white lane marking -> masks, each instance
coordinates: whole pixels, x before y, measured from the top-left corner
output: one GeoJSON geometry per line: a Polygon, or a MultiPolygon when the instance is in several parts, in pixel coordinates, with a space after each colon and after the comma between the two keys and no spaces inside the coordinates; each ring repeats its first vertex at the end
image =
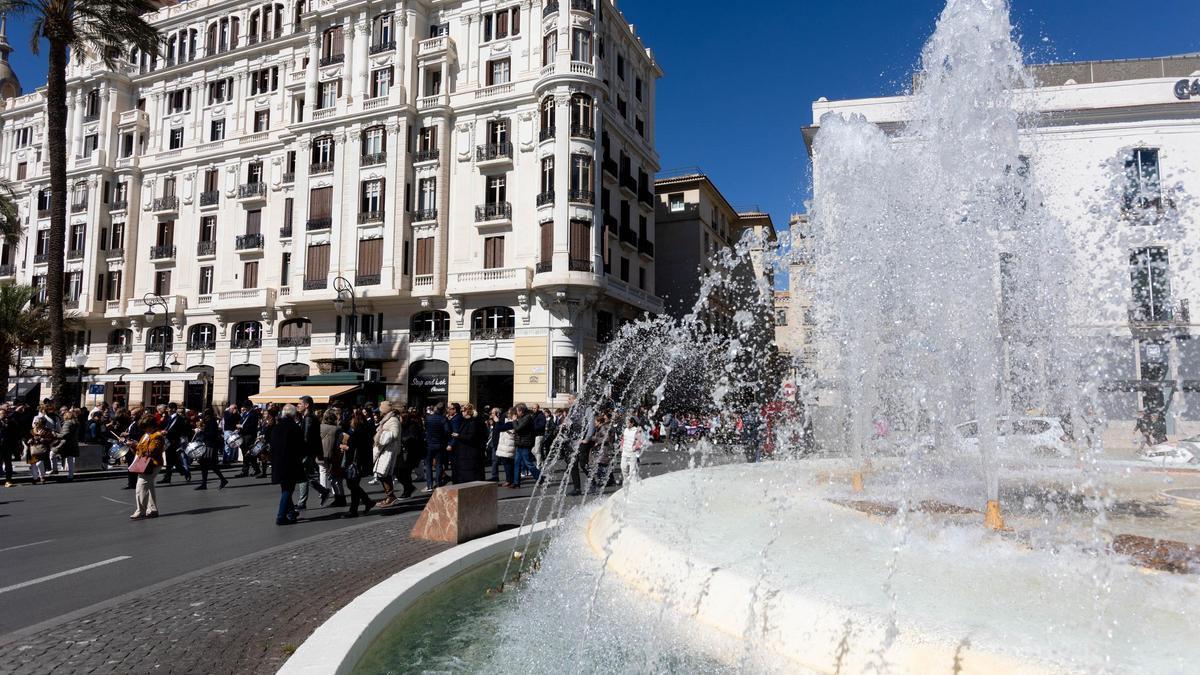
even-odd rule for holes
{"type": "Polygon", "coordinates": [[[0,588],[0,594],[38,584],[92,569],[124,560],[131,559],[131,556],[119,556],[114,558],[71,569],[12,585],[0,588]]]}
{"type": "Polygon", "coordinates": [[[39,541],[25,544],[12,546],[4,548],[0,548],[0,552],[4,552],[38,545],[51,542],[55,540],[42,540],[44,541],[39,541]]]}
{"type": "Polygon", "coordinates": [[[127,505],[131,505],[131,503],[117,500],[110,498],[106,496],[102,496],[102,498],[111,502],[121,504],[127,505]]]}

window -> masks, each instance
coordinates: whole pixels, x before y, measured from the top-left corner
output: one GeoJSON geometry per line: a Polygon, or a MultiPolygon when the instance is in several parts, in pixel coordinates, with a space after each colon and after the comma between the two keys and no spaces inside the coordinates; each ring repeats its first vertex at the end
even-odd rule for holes
{"type": "Polygon", "coordinates": [[[215,325],[207,323],[202,323],[191,327],[188,331],[188,337],[187,348],[190,350],[210,350],[215,349],[217,333],[215,325]]]}
{"type": "Polygon", "coordinates": [[[506,175],[500,175],[486,178],[486,203],[489,205],[498,205],[506,202],[506,175]]]}
{"type": "Polygon", "coordinates": [[[357,271],[357,280],[361,283],[372,282],[377,284],[381,273],[383,252],[383,237],[375,237],[359,240],[357,271]]]}
{"type": "Polygon", "coordinates": [[[270,109],[263,109],[254,111],[254,118],[253,127],[254,133],[260,133],[268,131],[270,128],[270,109]]]}
{"type": "Polygon", "coordinates": [[[572,129],[572,135],[584,135],[590,138],[594,138],[594,106],[593,99],[586,94],[578,93],[571,96],[570,121],[572,129]]]}
{"type": "Polygon", "coordinates": [[[441,74],[439,70],[429,68],[425,70],[424,85],[425,83],[424,96],[435,96],[440,94],[441,82],[441,74]]]}
{"type": "Polygon", "coordinates": [[[627,105],[625,99],[621,97],[617,97],[617,108],[618,114],[622,120],[627,119],[627,105]]]}
{"type": "Polygon", "coordinates": [[[313,140],[311,162],[315,165],[329,165],[324,170],[331,170],[334,159],[334,140],[332,136],[323,136],[313,140]]]}
{"type": "Polygon", "coordinates": [[[571,56],[572,61],[590,63],[592,62],[592,31],[575,27],[572,31],[571,56]]]}
{"type": "Polygon", "coordinates": [[[191,103],[191,89],[181,89],[166,93],[166,98],[167,110],[169,114],[176,114],[190,109],[191,103]]]}
{"type": "Polygon", "coordinates": [[[155,272],[153,288],[155,294],[162,296],[170,295],[171,287],[171,270],[161,270],[155,272]]]}
{"type": "Polygon", "coordinates": [[[330,244],[324,243],[322,244],[310,244],[307,249],[307,256],[305,274],[305,287],[312,287],[323,288],[329,274],[330,244]]]}
{"type": "Polygon", "coordinates": [[[106,273],[105,278],[105,297],[111,300],[118,299],[122,296],[122,272],[119,270],[114,270],[106,273]]]}
{"type": "Polygon", "coordinates": [[[170,129],[169,142],[169,149],[178,149],[183,147],[184,129],[180,127],[170,129]]]}
{"type": "Polygon", "coordinates": [[[646,272],[645,268],[639,266],[638,271],[638,288],[645,291],[646,272]]]}
{"type": "Polygon", "coordinates": [[[542,159],[541,164],[541,193],[546,194],[551,194],[554,190],[554,156],[547,156],[542,159]]]}
{"type": "Polygon", "coordinates": [[[437,134],[438,128],[435,126],[427,126],[420,129],[418,135],[418,153],[430,153],[437,151],[437,134]]]}
{"type": "Polygon", "coordinates": [[[641,137],[645,137],[645,125],[644,120],[640,117],[635,117],[635,130],[637,134],[641,137]]]}
{"type": "Polygon", "coordinates": [[[372,31],[372,47],[381,48],[377,51],[382,51],[386,48],[391,48],[394,44],[395,38],[393,32],[393,16],[390,12],[378,16],[373,20],[372,31]]]}
{"type": "Polygon", "coordinates": [[[558,30],[552,30],[544,35],[542,49],[542,65],[545,66],[554,62],[555,57],[558,47],[558,30]]]}
{"type": "Polygon", "coordinates": [[[83,144],[82,153],[84,157],[91,157],[95,152],[98,146],[98,135],[94,134],[89,134],[83,138],[83,144]]]}
{"type": "Polygon", "coordinates": [[[510,339],[514,336],[515,328],[515,313],[511,308],[497,306],[482,308],[474,311],[472,315],[472,339],[510,339]]]}
{"type": "Polygon", "coordinates": [[[278,87],[278,67],[272,67],[250,73],[250,93],[252,96],[276,91],[278,87]]]}
{"type": "Polygon", "coordinates": [[[592,244],[591,222],[584,220],[575,219],[570,221],[570,236],[569,245],[570,251],[569,255],[571,263],[572,271],[585,271],[590,268],[592,244]]]}
{"type": "Polygon", "coordinates": [[[258,184],[264,182],[264,167],[262,161],[256,161],[248,163],[247,167],[247,183],[252,184],[258,184]]]}
{"type": "Polygon", "coordinates": [[[222,141],[225,137],[225,119],[213,119],[210,124],[210,141],[222,141]]]}
{"type": "Polygon", "coordinates": [[[343,32],[342,26],[335,26],[328,29],[322,34],[321,51],[321,59],[323,63],[340,62],[344,57],[343,32]]]}
{"type": "Polygon", "coordinates": [[[498,11],[485,13],[483,17],[483,42],[489,42],[493,40],[503,39],[512,36],[520,35],[520,8],[515,6],[498,11]]]}
{"type": "Polygon", "coordinates": [[[488,140],[490,145],[498,148],[506,145],[509,141],[509,127],[507,118],[506,119],[492,120],[488,121],[487,126],[488,140]]]}
{"type": "Polygon", "coordinates": [[[1169,274],[1169,263],[1168,252],[1165,247],[1146,247],[1134,251],[1130,257],[1130,268],[1133,302],[1132,319],[1139,321],[1159,322],[1172,320],[1172,309],[1170,305],[1171,290],[1169,274]]]}
{"type": "Polygon", "coordinates": [[[317,188],[312,188],[310,192],[308,229],[327,229],[331,227],[333,186],[317,188]]]}
{"type": "Polygon", "coordinates": [[[436,198],[437,194],[436,183],[436,178],[431,177],[419,179],[418,204],[418,211],[427,212],[435,210],[437,205],[436,198]]]}
{"type": "Polygon", "coordinates": [[[257,348],[261,346],[262,327],[260,322],[256,321],[244,321],[235,324],[233,330],[232,347],[237,348],[257,348]]]}
{"type": "Polygon", "coordinates": [[[66,273],[64,294],[67,301],[78,302],[82,292],[82,272],[75,271],[66,273]]]}
{"type": "Polygon", "coordinates": [[[165,197],[172,197],[176,196],[176,177],[168,177],[164,178],[162,196],[165,197]]]}
{"type": "Polygon", "coordinates": [[[393,68],[389,67],[373,70],[371,73],[371,85],[370,98],[378,98],[388,96],[393,80],[393,68]]]}
{"type": "MultiPolygon", "coordinates": [[[[539,259],[542,264],[551,264],[553,256],[554,226],[554,221],[548,221],[540,224],[540,242],[539,259]]],[[[539,271],[542,271],[539,267],[539,271]]]]}
{"type": "Polygon", "coordinates": [[[86,226],[83,224],[72,224],[68,240],[68,251],[73,252],[82,252],[86,246],[85,242],[86,236],[86,226]]]}
{"type": "Polygon", "coordinates": [[[214,279],[214,268],[211,266],[205,266],[200,268],[199,274],[198,291],[200,295],[211,295],[213,291],[214,279]]]}
{"type": "Polygon", "coordinates": [[[159,222],[156,231],[156,246],[161,247],[173,246],[173,241],[174,221],[168,221],[159,222]]]}
{"type": "Polygon", "coordinates": [[[207,101],[209,105],[226,102],[232,98],[233,82],[232,78],[225,78],[208,83],[207,91],[207,101]]]}
{"type": "Polygon", "coordinates": [[[243,289],[253,289],[258,288],[259,283],[258,278],[258,274],[259,264],[257,260],[244,263],[243,276],[243,289]]]}
{"type": "Polygon", "coordinates": [[[673,193],[668,196],[668,207],[671,212],[681,212],[685,210],[684,193],[673,193]]]}
{"type": "Polygon", "coordinates": [[[336,106],[337,100],[340,95],[341,83],[341,79],[323,82],[319,84],[317,105],[316,109],[328,109],[336,106]]]}
{"type": "Polygon", "coordinates": [[[48,248],[49,230],[39,230],[36,235],[35,248],[35,256],[44,256],[48,254],[48,248]]]}
{"type": "Polygon", "coordinates": [[[24,180],[27,176],[27,162],[21,162],[17,164],[16,179],[19,180],[24,180]]]}
{"type": "Polygon", "coordinates": [[[30,145],[32,141],[32,131],[31,127],[26,127],[15,130],[14,135],[17,147],[26,147],[30,145]]]}
{"type": "Polygon", "coordinates": [[[117,250],[123,248],[123,244],[125,224],[122,222],[114,222],[111,226],[109,234],[110,239],[109,244],[109,250],[117,250]]]}
{"type": "Polygon", "coordinates": [[[504,267],[504,236],[495,236],[484,238],[484,269],[496,269],[504,267]]]}
{"type": "Polygon", "coordinates": [[[377,157],[382,156],[386,148],[386,131],[384,127],[380,126],[365,129],[362,134],[362,155],[365,157],[377,157]]]}
{"type": "Polygon", "coordinates": [[[639,101],[643,101],[643,81],[641,77],[637,77],[635,80],[635,98],[639,101]]]}
{"type": "Polygon", "coordinates": [[[375,179],[362,182],[361,186],[360,215],[369,217],[373,220],[382,219],[384,194],[384,179],[375,179]]]}
{"type": "Polygon", "coordinates": [[[120,155],[123,158],[127,158],[132,156],[134,151],[134,134],[130,133],[122,134],[120,144],[121,144],[120,155]]]}
{"type": "Polygon", "coordinates": [[[576,201],[590,202],[592,199],[580,198],[585,196],[577,193],[593,191],[593,160],[590,155],[574,154],[572,158],[570,188],[576,201]]]}
{"type": "Polygon", "coordinates": [[[554,356],[553,361],[553,385],[551,394],[554,398],[578,393],[578,357],[572,356],[554,356]]]}
{"type": "Polygon", "coordinates": [[[622,80],[624,80],[626,76],[626,62],[624,54],[618,52],[617,60],[617,64],[616,68],[618,77],[622,80]]]}
{"type": "Polygon", "coordinates": [[[486,85],[490,86],[504,84],[510,82],[511,77],[510,66],[510,60],[507,58],[488,61],[486,85]]]}
{"type": "Polygon", "coordinates": [[[622,257],[620,263],[620,277],[621,281],[628,283],[630,276],[630,266],[629,259],[625,257],[622,257]]]}
{"type": "Polygon", "coordinates": [[[155,326],[148,331],[147,338],[148,351],[157,352],[164,352],[172,349],[172,329],[164,326],[155,326]]]}
{"type": "Polygon", "coordinates": [[[291,257],[291,252],[283,252],[281,258],[280,285],[286,288],[289,284],[291,257]]]}
{"type": "Polygon", "coordinates": [[[37,208],[39,212],[44,211],[48,211],[50,208],[50,193],[49,189],[41,189],[37,194],[37,208]]]}
{"type": "Polygon", "coordinates": [[[433,274],[433,249],[434,237],[423,237],[416,240],[415,274],[418,276],[433,274]]]}
{"type": "Polygon", "coordinates": [[[1161,209],[1160,175],[1159,170],[1159,150],[1151,148],[1136,148],[1125,161],[1126,181],[1124,203],[1125,209],[1161,209]]]}
{"type": "Polygon", "coordinates": [[[262,211],[258,209],[247,211],[245,234],[250,235],[254,235],[261,234],[261,221],[262,211]]]}
{"type": "Polygon", "coordinates": [[[541,102],[539,108],[540,134],[540,139],[545,140],[554,136],[556,124],[555,123],[555,109],[553,96],[546,96],[541,102]]]}
{"type": "Polygon", "coordinates": [[[410,322],[410,342],[445,341],[449,339],[450,323],[450,317],[447,312],[439,311],[424,311],[414,315],[410,322]]]}

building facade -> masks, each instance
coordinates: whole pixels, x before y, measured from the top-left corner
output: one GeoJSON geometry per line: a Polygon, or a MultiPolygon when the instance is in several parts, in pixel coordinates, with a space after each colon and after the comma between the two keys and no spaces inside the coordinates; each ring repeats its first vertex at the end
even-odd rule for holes
{"type": "MultiPolygon", "coordinates": [[[[1034,176],[1047,213],[1062,222],[1075,250],[1075,311],[1069,322],[1081,340],[1090,341],[1100,363],[1083,364],[1098,373],[1098,397],[1109,420],[1130,420],[1143,411],[1164,411],[1172,434],[1195,432],[1200,426],[1200,347],[1192,337],[1198,330],[1190,315],[1190,301],[1200,296],[1200,273],[1189,261],[1200,239],[1194,196],[1200,191],[1200,55],[1045,65],[1031,68],[1037,86],[1020,94],[1040,116],[1039,123],[1023,130],[1024,169],[1034,176]]],[[[820,100],[813,105],[814,124],[804,130],[809,149],[826,113],[860,114],[886,131],[898,128],[908,120],[909,102],[905,96],[841,101],[820,100]]],[[[1110,424],[1116,443],[1127,446],[1132,425],[1110,424]]],[[[822,364],[837,357],[821,353],[822,364]]],[[[996,289],[1002,300],[1006,289],[996,289]]]]}
{"type": "MultiPolygon", "coordinates": [[[[586,359],[620,322],[662,310],[653,286],[653,247],[638,258],[652,282],[631,286],[609,263],[622,240],[605,216],[627,210],[640,215],[648,245],[655,237],[649,178],[659,169],[654,143],[654,96],[660,69],[611,0],[303,1],[289,4],[209,1],[165,4],[149,18],[164,38],[160,55],[128,53],[116,70],[91,57],[69,70],[69,181],[65,300],[79,329],[74,338],[89,399],[236,403],[257,392],[320,373],[351,370],[382,378],[391,397],[422,403],[437,398],[504,406],[515,401],[562,403],[578,387],[586,359]]],[[[4,100],[0,144],[21,202],[27,238],[0,259],[3,280],[44,285],[49,207],[43,90],[4,100]]],[[[36,383],[49,351],[22,360],[19,381],[36,383]]]]}

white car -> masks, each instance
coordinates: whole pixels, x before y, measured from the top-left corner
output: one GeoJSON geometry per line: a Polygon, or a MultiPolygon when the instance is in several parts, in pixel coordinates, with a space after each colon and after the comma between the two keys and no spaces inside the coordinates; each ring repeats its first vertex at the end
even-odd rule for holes
{"type": "MultiPolygon", "coordinates": [[[[998,429],[997,448],[997,456],[1012,458],[1067,458],[1075,456],[1070,444],[1070,438],[1057,417],[1002,417],[997,420],[998,429]]],[[[962,447],[967,452],[979,453],[978,424],[975,420],[954,427],[962,447]]]]}
{"type": "Polygon", "coordinates": [[[1140,455],[1141,460],[1158,464],[1173,465],[1193,465],[1200,464],[1200,435],[1190,438],[1158,444],[1145,449],[1140,455]]]}

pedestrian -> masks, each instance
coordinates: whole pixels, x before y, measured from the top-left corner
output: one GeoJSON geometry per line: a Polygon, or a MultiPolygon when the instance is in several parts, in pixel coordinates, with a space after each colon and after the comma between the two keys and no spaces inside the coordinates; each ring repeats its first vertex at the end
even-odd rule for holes
{"type": "Polygon", "coordinates": [[[621,472],[623,480],[635,482],[639,479],[638,473],[645,440],[644,432],[638,425],[638,420],[632,416],[628,416],[625,428],[622,433],[621,448],[621,472]]]}
{"type": "Polygon", "coordinates": [[[498,408],[494,407],[490,409],[487,422],[489,434],[487,446],[487,453],[491,460],[491,481],[499,484],[499,478],[500,458],[497,453],[499,442],[499,437],[503,430],[501,427],[502,423],[501,419],[502,411],[498,408]]]}
{"type": "Polygon", "coordinates": [[[426,485],[425,492],[432,492],[435,487],[445,485],[445,462],[446,450],[449,444],[449,425],[445,413],[445,406],[444,402],[438,402],[425,420],[426,447],[425,462],[426,485]]]}
{"type": "Polygon", "coordinates": [[[238,449],[241,444],[241,437],[238,431],[238,426],[240,422],[240,416],[238,408],[235,404],[229,404],[222,414],[221,423],[221,429],[223,433],[222,466],[229,466],[236,457],[238,449]]]}
{"type": "Polygon", "coordinates": [[[519,489],[523,473],[527,470],[535,482],[541,479],[541,473],[536,464],[532,452],[536,437],[533,415],[524,403],[518,403],[515,407],[517,416],[513,423],[513,431],[516,448],[514,462],[514,474],[513,487],[519,489]]]}
{"type": "Polygon", "coordinates": [[[514,461],[516,453],[516,444],[513,424],[517,417],[516,409],[509,409],[506,420],[497,423],[494,427],[497,431],[497,447],[496,454],[505,471],[505,481],[499,484],[499,487],[514,487],[516,480],[514,461]]]}
{"type": "Polygon", "coordinates": [[[364,516],[376,504],[361,486],[362,477],[373,471],[373,438],[367,435],[368,424],[364,415],[359,411],[355,411],[350,418],[348,431],[342,435],[341,449],[342,453],[342,467],[350,497],[348,517],[358,517],[358,507],[362,504],[364,516]]]}
{"type": "Polygon", "coordinates": [[[59,432],[55,434],[57,441],[57,447],[56,451],[67,471],[67,482],[73,482],[76,463],[80,453],[79,436],[80,424],[78,418],[78,412],[74,409],[68,409],[63,416],[63,423],[59,432]]]}
{"type": "Polygon", "coordinates": [[[373,440],[373,470],[384,490],[384,499],[377,505],[382,508],[391,507],[397,500],[394,491],[393,475],[397,458],[402,449],[402,427],[398,410],[394,409],[390,401],[382,401],[379,407],[382,416],[373,440]]]}
{"type": "Polygon", "coordinates": [[[318,466],[320,482],[322,486],[332,491],[334,496],[333,507],[338,508],[346,506],[343,482],[343,475],[339,437],[341,432],[337,424],[337,414],[331,409],[327,409],[323,413],[319,430],[322,450],[322,459],[318,466]]]}
{"type": "Polygon", "coordinates": [[[535,403],[532,407],[532,416],[534,436],[534,443],[532,447],[532,455],[537,466],[541,468],[544,463],[543,445],[547,427],[547,419],[539,404],[535,403]]]}
{"type": "Polygon", "coordinates": [[[451,463],[454,483],[459,484],[484,480],[485,447],[488,439],[488,429],[482,418],[478,417],[473,404],[466,404],[462,409],[463,419],[457,434],[451,463]]]}
{"type": "Polygon", "coordinates": [[[177,405],[173,402],[165,407],[165,418],[161,425],[165,434],[167,443],[165,451],[166,465],[160,484],[170,484],[172,480],[172,472],[177,466],[187,483],[191,483],[191,474],[188,459],[182,451],[185,439],[190,436],[192,429],[185,418],[180,412],[177,405]]]}
{"type": "Polygon", "coordinates": [[[156,499],[155,476],[159,468],[165,461],[164,455],[166,443],[166,438],[154,413],[144,412],[139,423],[141,436],[136,445],[135,454],[136,458],[129,468],[136,475],[135,510],[130,519],[154,518],[158,516],[159,511],[156,499]],[[134,471],[140,464],[144,464],[140,471],[134,471]]]}
{"type": "Polygon", "coordinates": [[[248,476],[250,469],[254,469],[256,478],[264,475],[258,456],[252,453],[259,435],[260,418],[257,409],[244,402],[240,407],[240,415],[235,428],[241,439],[240,449],[242,453],[243,463],[242,471],[240,475],[244,477],[248,476]]]}
{"type": "Polygon", "coordinates": [[[39,417],[34,419],[32,426],[28,435],[24,440],[24,458],[29,466],[33,484],[37,485],[44,484],[46,480],[47,470],[44,464],[48,459],[56,435],[50,428],[46,418],[39,417]]]}
{"type": "Polygon", "coordinates": [[[297,511],[306,509],[310,486],[320,494],[320,504],[323,506],[333,492],[321,484],[318,475],[318,459],[324,457],[320,434],[320,422],[312,408],[313,400],[309,395],[301,396],[297,405],[297,423],[300,427],[303,438],[303,468],[307,478],[298,485],[297,511]]]}
{"type": "Polygon", "coordinates": [[[272,483],[280,486],[280,498],[275,521],[278,526],[293,524],[298,520],[298,513],[292,500],[292,496],[297,483],[308,480],[304,468],[304,455],[305,451],[303,435],[300,426],[296,423],[297,407],[288,403],[282,409],[279,416],[270,426],[271,477],[272,483]]]}
{"type": "Polygon", "coordinates": [[[415,491],[415,486],[413,482],[413,471],[419,464],[423,456],[424,434],[420,416],[414,408],[408,408],[403,417],[401,430],[402,438],[402,457],[398,460],[396,473],[403,489],[401,499],[408,499],[415,491]]]}
{"type": "Polygon", "coordinates": [[[213,471],[220,481],[218,489],[224,489],[228,483],[227,479],[222,474],[220,466],[221,453],[224,446],[224,440],[216,417],[212,409],[205,408],[197,425],[194,439],[204,443],[204,453],[200,458],[201,483],[195,490],[206,490],[209,470],[213,471]]]}
{"type": "Polygon", "coordinates": [[[4,475],[4,487],[9,488],[14,487],[13,478],[13,461],[19,457],[20,447],[20,437],[17,431],[15,417],[7,406],[0,408],[0,459],[3,463],[4,475]]]}

